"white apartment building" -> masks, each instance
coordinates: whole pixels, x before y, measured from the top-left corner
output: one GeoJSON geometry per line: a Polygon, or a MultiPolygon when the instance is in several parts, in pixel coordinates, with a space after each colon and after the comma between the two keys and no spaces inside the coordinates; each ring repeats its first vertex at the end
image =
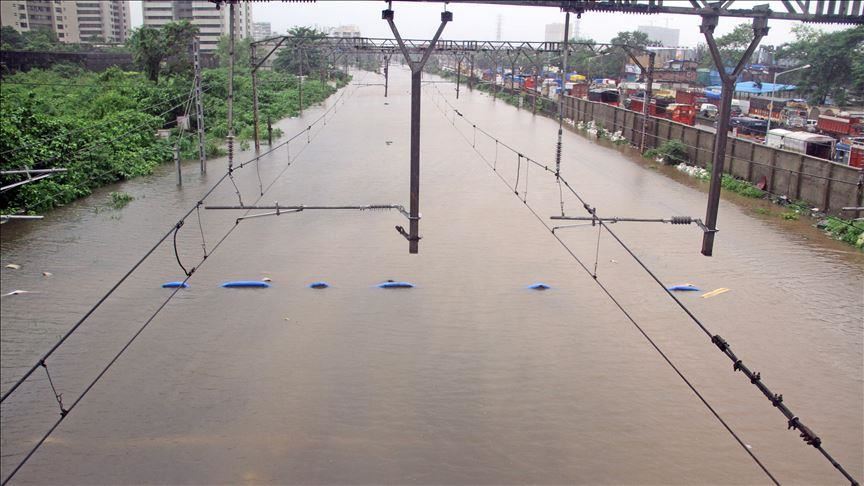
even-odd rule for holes
{"type": "Polygon", "coordinates": [[[271,23],[267,22],[252,22],[252,34],[253,40],[258,41],[272,37],[272,32],[271,23]]]}
{"type": "Polygon", "coordinates": [[[69,43],[86,42],[99,39],[103,42],[122,43],[128,39],[131,29],[130,5],[127,1],[117,0],[0,0],[0,25],[14,27],[19,33],[39,29],[47,29],[54,32],[60,42],[69,43]]]}
{"type": "MultiPolygon", "coordinates": [[[[229,33],[229,9],[227,5],[217,9],[215,4],[205,0],[143,0],[143,17],[144,25],[157,28],[174,21],[186,20],[199,28],[199,36],[201,51],[216,51],[220,37],[229,33]]],[[[235,22],[236,39],[241,39],[253,36],[251,6],[249,2],[243,2],[235,5],[236,17],[235,22]]]]}

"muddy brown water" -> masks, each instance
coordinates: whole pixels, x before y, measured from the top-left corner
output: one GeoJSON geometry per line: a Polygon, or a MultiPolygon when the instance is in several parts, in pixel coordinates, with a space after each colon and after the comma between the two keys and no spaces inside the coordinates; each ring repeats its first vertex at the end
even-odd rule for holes
{"type": "MultiPolygon", "coordinates": [[[[92,390],[15,478],[14,484],[225,483],[385,484],[766,484],[766,476],[515,196],[500,182],[455,129],[472,141],[472,128],[458,121],[455,128],[435,107],[435,87],[424,87],[420,255],[411,255],[394,225],[408,225],[398,212],[306,212],[243,221],[92,390]],[[271,277],[272,289],[222,290],[221,281],[271,277]],[[411,281],[415,289],[386,292],[374,286],[385,279],[411,281]],[[535,281],[553,286],[543,293],[525,289],[535,281]],[[326,291],[305,288],[318,279],[332,284],[326,291]]],[[[713,332],[718,333],[823,440],[825,447],[860,480],[864,475],[864,382],[862,378],[864,256],[805,227],[756,214],[750,207],[722,201],[714,258],[700,256],[701,233],[693,227],[617,224],[613,228],[665,282],[731,291],[705,300],[698,291],[680,297],[713,332]]],[[[184,187],[177,189],[173,169],[96,191],[95,195],[48,214],[43,221],[2,225],[2,294],[21,289],[32,293],[2,297],[2,390],[6,390],[64,332],[224,173],[225,160],[215,160],[204,177],[193,162],[184,165],[184,187]],[[120,189],[136,198],[122,210],[110,209],[108,193],[120,189]]],[[[845,484],[831,465],[787,428],[783,418],[607,234],[601,235],[598,276],[783,484],[845,484]]],[[[310,143],[291,143],[292,156],[305,149],[262,200],[284,204],[406,204],[408,197],[409,75],[393,67],[388,100],[379,86],[357,87],[310,143]]],[[[567,132],[562,172],[603,215],[644,217],[703,216],[704,190],[632,162],[618,151],[567,132]]],[[[169,293],[159,284],[182,277],[170,244],[165,244],[48,361],[53,380],[68,405],[169,293]]],[[[463,87],[458,102],[448,84],[436,85],[473,121],[536,160],[553,162],[557,124],[463,87]]],[[[2,473],[4,477],[59,414],[44,373],[40,371],[2,405],[2,473]]],[[[531,169],[527,202],[545,217],[560,212],[555,180],[531,169]]],[[[579,257],[593,266],[597,231],[585,226],[559,232],[579,257]]],[[[178,249],[187,266],[202,256],[201,239],[194,215],[178,234],[178,249]]],[[[209,247],[232,225],[237,213],[200,211],[209,247]]],[[[265,185],[284,169],[288,151],[282,149],[261,160],[260,173],[265,185]]],[[[259,195],[254,166],[237,172],[237,184],[247,204],[259,195]]],[[[289,134],[301,130],[333,100],[279,125],[289,134]]],[[[496,165],[505,179],[515,180],[516,157],[501,150],[496,165]]],[[[225,183],[207,203],[236,204],[234,188],[225,183]]],[[[495,145],[478,135],[476,147],[493,161],[495,145]]],[[[584,214],[572,197],[565,202],[568,214],[584,214]]]]}

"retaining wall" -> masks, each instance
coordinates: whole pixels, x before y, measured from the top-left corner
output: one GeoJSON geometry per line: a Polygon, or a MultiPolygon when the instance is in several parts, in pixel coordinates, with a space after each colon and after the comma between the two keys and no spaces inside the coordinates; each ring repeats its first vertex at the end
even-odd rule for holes
{"type": "MultiPolygon", "coordinates": [[[[797,153],[770,147],[745,139],[730,136],[727,143],[724,172],[755,184],[764,178],[768,192],[797,200],[803,200],[825,212],[838,215],[842,207],[864,206],[864,180],[860,169],[797,153]]],[[[607,130],[618,131],[633,145],[639,146],[642,132],[642,114],[619,107],[572,97],[565,97],[564,116],[579,122],[593,121],[607,130]]],[[[715,134],[708,130],[682,124],[669,120],[651,117],[646,124],[645,149],[656,148],[668,140],[679,140],[686,146],[689,158],[693,164],[703,167],[709,166],[712,158],[715,134]]]]}

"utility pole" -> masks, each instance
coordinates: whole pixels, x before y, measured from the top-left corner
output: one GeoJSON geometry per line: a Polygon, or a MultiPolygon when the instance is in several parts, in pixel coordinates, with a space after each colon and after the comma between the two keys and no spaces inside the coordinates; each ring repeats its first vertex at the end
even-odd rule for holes
{"type": "Polygon", "coordinates": [[[299,69],[298,85],[299,105],[299,113],[302,117],[303,109],[303,62],[302,49],[298,49],[297,53],[299,69]]]}
{"type": "Polygon", "coordinates": [[[235,41],[235,4],[232,0],[229,5],[229,62],[228,85],[227,110],[227,122],[228,134],[227,138],[228,148],[228,166],[229,172],[233,170],[234,144],[233,110],[234,88],[235,41]]]}
{"type": "Polygon", "coordinates": [[[718,213],[723,169],[725,160],[732,100],[735,88],[735,81],[744,68],[756,47],[769,30],[766,17],[754,17],[753,22],[753,39],[736,66],[731,73],[726,73],[721,55],[713,34],[718,22],[718,15],[704,15],[700,29],[706,39],[713,60],[721,77],[722,86],[721,99],[718,116],[718,125],[716,130],[712,158],[712,169],[705,223],[707,229],[703,236],[702,254],[706,256],[712,256],[717,217],[718,213]]]}
{"type": "Polygon", "coordinates": [[[204,122],[203,95],[201,84],[202,79],[200,57],[200,44],[197,36],[193,41],[194,78],[195,88],[196,116],[196,121],[198,140],[200,172],[206,174],[206,144],[204,122]]]}
{"type": "Polygon", "coordinates": [[[382,12],[382,18],[387,21],[395,37],[403,55],[411,70],[412,75],[411,88],[410,146],[410,184],[409,229],[408,233],[400,225],[395,228],[409,241],[409,254],[415,254],[419,252],[419,222],[420,218],[419,205],[420,169],[420,127],[421,109],[422,71],[438,40],[446,25],[453,17],[452,12],[445,11],[441,13],[441,22],[438,29],[432,39],[423,51],[421,59],[417,61],[412,60],[408,49],[399,33],[394,21],[394,11],[388,8],[382,12]]]}
{"type": "Polygon", "coordinates": [[[386,98],[388,97],[389,79],[389,70],[390,60],[392,55],[392,51],[390,52],[384,52],[384,76],[385,80],[384,89],[384,97],[386,98]]]}
{"type": "Polygon", "coordinates": [[[173,146],[173,158],[178,177],[177,184],[180,187],[182,187],[182,174],[180,160],[180,151],[179,142],[173,146]]]}
{"type": "Polygon", "coordinates": [[[556,172],[555,170],[556,179],[560,180],[560,171],[562,148],[564,105],[564,89],[566,85],[566,81],[568,66],[569,44],[569,30],[570,14],[568,11],[565,15],[564,39],[563,44],[562,67],[562,84],[558,99],[558,117],[559,125],[556,149],[556,172]]]}
{"type": "Polygon", "coordinates": [[[253,129],[255,149],[256,155],[260,153],[259,126],[259,110],[257,86],[257,69],[254,68],[256,65],[256,44],[250,44],[250,64],[254,67],[251,72],[252,84],[253,118],[253,129]]]}

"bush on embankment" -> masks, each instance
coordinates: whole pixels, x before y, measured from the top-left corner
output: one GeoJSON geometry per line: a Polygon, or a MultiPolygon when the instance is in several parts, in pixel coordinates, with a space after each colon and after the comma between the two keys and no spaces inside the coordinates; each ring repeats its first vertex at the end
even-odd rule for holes
{"type": "MultiPolygon", "coordinates": [[[[0,197],[2,213],[42,212],[90,194],[93,189],[113,182],[151,173],[160,163],[172,161],[172,147],[181,137],[176,127],[176,117],[183,114],[193,83],[186,77],[162,78],[157,85],[138,72],[126,72],[113,68],[102,73],[83,72],[80,68],[58,65],[50,70],[36,70],[4,77],[0,91],[0,169],[67,168],[67,172],[8,191],[0,197]],[[169,139],[156,138],[156,131],[162,128],[172,128],[169,139]]],[[[259,76],[260,129],[266,138],[266,121],[299,114],[298,79],[293,75],[263,70],[259,76]]],[[[208,156],[222,155],[221,145],[227,133],[227,68],[207,69],[203,75],[205,124],[208,156]]],[[[246,72],[235,73],[235,132],[241,142],[252,137],[252,111],[251,76],[246,72]]],[[[308,79],[303,82],[304,107],[320,102],[337,90],[326,82],[308,79]]],[[[181,153],[184,158],[197,158],[197,138],[193,119],[190,131],[181,139],[181,153]]],[[[3,185],[22,180],[25,176],[4,176],[3,185]]],[[[341,79],[337,85],[344,85],[348,79],[341,79]]],[[[194,103],[189,109],[194,118],[194,103]]]]}

